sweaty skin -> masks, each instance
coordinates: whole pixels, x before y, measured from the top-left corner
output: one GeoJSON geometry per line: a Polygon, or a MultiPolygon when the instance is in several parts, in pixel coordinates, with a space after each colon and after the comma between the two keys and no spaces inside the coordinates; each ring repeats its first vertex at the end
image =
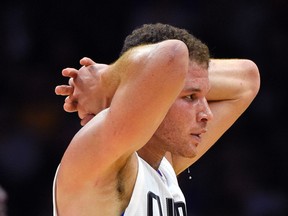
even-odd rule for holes
{"type": "Polygon", "coordinates": [[[180,41],[170,40],[157,44],[139,47],[128,52],[120,59],[111,65],[100,65],[87,58],[82,59],[82,67],[79,71],[71,68],[63,69],[63,75],[71,78],[70,85],[58,86],[55,91],[60,95],[67,96],[64,107],[67,112],[78,112],[83,127],[75,136],[68,147],[62,159],[57,178],[57,205],[58,215],[98,215],[101,208],[101,215],[121,215],[129,203],[137,173],[137,161],[135,151],[156,170],[164,155],[170,161],[177,175],[200,158],[240,116],[247,108],[257,94],[260,86],[260,79],[257,66],[251,60],[228,59],[230,60],[211,59],[209,70],[201,65],[189,60],[186,48],[180,41]]]}
{"type": "Polygon", "coordinates": [[[58,215],[98,215],[101,208],[101,215],[121,215],[129,203],[136,177],[138,164],[135,152],[144,146],[149,140],[162,121],[177,96],[183,87],[185,77],[188,71],[189,60],[187,47],[183,42],[176,40],[169,40],[157,44],[145,46],[133,49],[122,56],[118,61],[95,74],[93,96],[87,94],[88,97],[81,97],[87,92],[92,91],[84,81],[89,74],[87,70],[82,70],[74,80],[74,91],[69,100],[76,104],[79,117],[83,119],[91,113],[96,114],[73,138],[64,155],[60,165],[56,183],[56,198],[58,215]],[[95,101],[94,96],[99,99],[95,101]]]}

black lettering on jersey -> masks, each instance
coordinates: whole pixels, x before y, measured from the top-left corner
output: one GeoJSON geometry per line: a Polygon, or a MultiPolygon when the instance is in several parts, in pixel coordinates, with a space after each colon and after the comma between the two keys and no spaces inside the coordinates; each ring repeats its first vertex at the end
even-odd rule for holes
{"type": "Polygon", "coordinates": [[[153,216],[153,199],[157,201],[157,203],[159,211],[159,215],[162,216],[163,216],[161,204],[159,196],[158,196],[152,192],[148,192],[147,196],[148,202],[148,207],[147,205],[148,210],[147,213],[148,215],[146,216],[153,216]]]}
{"type": "Polygon", "coordinates": [[[179,215],[187,216],[187,211],[185,203],[181,202],[177,202],[174,204],[175,212],[175,216],[181,216],[179,215]],[[179,213],[182,212],[182,214],[179,213]]]}
{"type": "Polygon", "coordinates": [[[174,210],[175,212],[174,207],[174,200],[171,198],[166,198],[167,208],[167,216],[174,216],[174,210]]]}
{"type": "Polygon", "coordinates": [[[166,198],[167,208],[167,216],[179,216],[184,215],[182,216],[187,216],[187,211],[185,203],[181,202],[173,202],[175,201],[171,198],[166,198]],[[182,213],[182,214],[179,213],[183,212],[182,213]]]}
{"type": "MultiPolygon", "coordinates": [[[[171,198],[166,198],[166,204],[167,216],[179,216],[184,215],[182,216],[187,216],[187,211],[186,206],[184,202],[173,202],[175,201],[171,198]]],[[[147,211],[147,216],[153,216],[153,209],[155,202],[156,201],[160,216],[163,216],[161,203],[160,201],[160,197],[152,192],[150,190],[147,195],[148,202],[147,211]],[[153,202],[154,200],[154,204],[153,202]]]]}

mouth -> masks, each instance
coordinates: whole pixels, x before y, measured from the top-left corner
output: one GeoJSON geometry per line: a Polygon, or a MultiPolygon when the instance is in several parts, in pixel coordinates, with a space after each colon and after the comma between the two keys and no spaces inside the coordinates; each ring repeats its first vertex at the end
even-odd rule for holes
{"type": "Polygon", "coordinates": [[[191,134],[193,142],[193,145],[194,143],[196,147],[201,143],[202,137],[201,139],[201,134],[191,134]]]}
{"type": "Polygon", "coordinates": [[[207,130],[208,129],[205,129],[201,130],[202,131],[196,133],[192,133],[190,134],[192,137],[195,143],[196,147],[197,147],[200,142],[201,144],[202,138],[202,134],[204,134],[207,130]]]}

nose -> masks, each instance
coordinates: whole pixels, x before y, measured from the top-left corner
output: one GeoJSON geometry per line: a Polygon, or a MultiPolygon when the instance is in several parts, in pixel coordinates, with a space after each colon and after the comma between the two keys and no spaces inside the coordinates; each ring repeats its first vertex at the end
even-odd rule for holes
{"type": "Polygon", "coordinates": [[[207,98],[203,98],[203,100],[201,102],[200,108],[200,112],[198,114],[198,119],[196,120],[201,121],[202,121],[206,122],[212,120],[213,118],[213,114],[206,99],[207,98]]]}

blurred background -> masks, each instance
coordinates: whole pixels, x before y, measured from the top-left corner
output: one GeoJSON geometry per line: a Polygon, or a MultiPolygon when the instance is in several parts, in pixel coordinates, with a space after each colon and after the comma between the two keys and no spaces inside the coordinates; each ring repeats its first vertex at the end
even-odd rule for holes
{"type": "Polygon", "coordinates": [[[110,63],[117,59],[125,38],[134,28],[146,23],[162,22],[185,28],[208,45],[214,58],[247,58],[253,60],[260,68],[262,84],[258,96],[246,112],[203,158],[190,168],[190,174],[185,171],[178,179],[186,196],[189,216],[227,216],[288,216],[288,192],[286,184],[288,179],[287,115],[287,71],[288,27],[287,22],[288,0],[217,0],[185,0],[171,1],[157,0],[86,1],[2,0],[0,4],[0,70],[1,74],[0,95],[0,185],[6,193],[0,192],[0,205],[2,205],[7,194],[7,216],[45,216],[52,215],[52,183],[56,168],[70,140],[80,127],[77,115],[65,113],[62,108],[64,98],[54,95],[54,87],[59,84],[66,84],[68,80],[61,77],[61,70],[67,66],[79,68],[79,59],[84,56],[88,56],[99,62],[110,63]]]}

